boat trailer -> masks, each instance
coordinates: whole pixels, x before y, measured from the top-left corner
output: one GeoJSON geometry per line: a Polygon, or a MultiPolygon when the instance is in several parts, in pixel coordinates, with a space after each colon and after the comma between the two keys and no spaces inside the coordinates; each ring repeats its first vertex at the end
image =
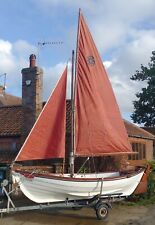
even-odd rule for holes
{"type": "Polygon", "coordinates": [[[94,209],[96,213],[97,219],[101,220],[105,220],[108,216],[110,208],[111,210],[112,208],[112,203],[124,200],[125,197],[120,196],[123,193],[111,194],[107,194],[105,195],[99,194],[89,199],[77,200],[70,200],[66,199],[64,202],[54,203],[39,204],[27,205],[17,206],[11,197],[11,195],[15,190],[16,192],[16,188],[10,191],[11,192],[7,191],[6,186],[8,185],[8,181],[7,180],[3,180],[2,184],[1,182],[2,192],[4,193],[5,201],[5,206],[3,203],[3,199],[0,203],[0,209],[1,219],[3,216],[3,214],[7,214],[13,212],[25,211],[40,210],[56,208],[59,209],[66,209],[66,208],[75,210],[83,208],[92,208],[94,209]]]}

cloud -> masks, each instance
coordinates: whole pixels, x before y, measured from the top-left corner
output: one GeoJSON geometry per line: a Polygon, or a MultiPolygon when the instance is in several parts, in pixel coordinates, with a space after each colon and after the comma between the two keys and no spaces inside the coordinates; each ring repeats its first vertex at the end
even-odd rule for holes
{"type": "MultiPolygon", "coordinates": [[[[7,74],[6,79],[6,83],[7,89],[6,91],[12,94],[21,96],[21,69],[25,67],[28,67],[28,56],[32,53],[33,53],[35,49],[36,48],[25,41],[21,40],[16,41],[18,42],[13,43],[1,39],[0,42],[0,74],[6,73],[7,74]]],[[[1,77],[0,83],[3,84],[3,80],[1,77]]]]}
{"type": "MultiPolygon", "coordinates": [[[[62,8],[70,9],[74,10],[72,9],[77,9],[81,8],[89,10],[93,9],[95,5],[97,4],[92,1],[86,0],[85,1],[81,0],[73,0],[75,1],[69,0],[33,0],[34,3],[44,10],[46,9],[50,9],[50,10],[54,8],[59,8],[59,10],[62,10],[62,8]]],[[[96,2],[98,2],[97,0],[96,2]]]]}
{"type": "Polygon", "coordinates": [[[142,64],[146,66],[147,66],[150,59],[151,53],[154,48],[155,50],[155,30],[150,30],[152,31],[140,31],[134,32],[134,36],[133,40],[129,42],[124,45],[124,48],[119,49],[119,50],[114,57],[111,65],[108,69],[111,81],[121,109],[121,111],[126,112],[130,112],[133,110],[133,106],[132,102],[136,99],[135,93],[139,91],[140,91],[143,86],[146,86],[146,83],[142,82],[134,82],[130,80],[130,77],[137,71],[135,70],[140,70],[141,63],[142,64]]]}
{"type": "MultiPolygon", "coordinates": [[[[8,42],[10,41],[0,40],[0,75],[4,73],[8,74],[7,75],[7,85],[6,83],[7,88],[6,92],[10,93],[11,94],[21,96],[22,86],[22,82],[21,69],[29,67],[29,55],[36,52],[37,51],[36,47],[28,43],[27,41],[23,40],[19,40],[14,43],[8,42]]],[[[61,75],[66,65],[66,63],[61,62],[51,67],[43,67],[44,74],[43,78],[44,82],[43,95],[43,99],[46,101],[61,75]]],[[[3,86],[3,77],[1,77],[0,82],[3,86]]]]}
{"type": "Polygon", "coordinates": [[[123,49],[119,52],[119,56],[117,57],[117,61],[119,61],[121,65],[121,68],[123,72],[126,71],[126,73],[133,72],[131,73],[135,72],[131,70],[136,69],[140,68],[140,64],[145,64],[150,61],[149,60],[151,55],[151,53],[155,48],[155,30],[152,30],[148,31],[134,31],[133,38],[134,36],[133,40],[127,43],[126,44],[123,49]],[[120,62],[124,61],[123,62],[123,63],[120,62]]]}
{"type": "Polygon", "coordinates": [[[8,41],[0,40],[0,53],[4,55],[7,54],[5,55],[9,55],[11,51],[12,46],[8,41]]]}
{"type": "Polygon", "coordinates": [[[103,63],[106,69],[110,68],[112,66],[112,62],[110,61],[104,61],[103,63]]]}
{"type": "MultiPolygon", "coordinates": [[[[37,23],[35,27],[37,35],[43,35],[45,40],[51,40],[51,36],[57,40],[61,40],[65,43],[59,48],[52,46],[52,55],[50,59],[51,49],[46,52],[48,54],[41,52],[41,59],[39,65],[44,68],[44,100],[48,97],[58,78],[62,72],[65,66],[65,59],[68,60],[68,54],[76,43],[76,33],[78,8],[82,8],[82,10],[89,27],[98,49],[104,61],[104,64],[107,70],[115,93],[121,109],[121,111],[127,113],[133,110],[132,102],[135,98],[135,93],[140,90],[143,84],[139,82],[134,82],[130,80],[130,78],[138,68],[139,71],[141,63],[145,65],[150,61],[151,52],[155,49],[155,15],[154,11],[155,7],[155,1],[151,0],[110,0],[98,0],[94,1],[86,0],[29,0],[35,4],[33,4],[34,8],[33,8],[46,23],[42,23],[38,32],[37,27],[37,23]],[[43,30],[51,24],[51,33],[48,33],[48,30],[43,30]]],[[[0,40],[0,73],[8,72],[8,91],[14,92],[13,88],[19,93],[21,89],[21,77],[20,72],[21,68],[28,66],[28,58],[30,54],[36,51],[35,46],[28,42],[19,38],[17,41],[12,43],[6,40],[0,40]]]]}
{"type": "Polygon", "coordinates": [[[12,53],[12,46],[10,42],[8,41],[0,40],[0,69],[1,73],[6,73],[6,67],[10,72],[14,67],[14,62],[13,64],[14,59],[12,53]]]}
{"type": "Polygon", "coordinates": [[[13,51],[16,56],[21,58],[25,58],[29,56],[29,55],[33,53],[37,53],[37,48],[34,46],[28,43],[27,41],[23,40],[18,40],[14,43],[13,44],[13,51]]]}
{"type": "MultiPolygon", "coordinates": [[[[39,6],[43,13],[47,13],[47,9],[49,18],[54,15],[58,20],[65,15],[65,18],[71,19],[71,13],[72,15],[72,19],[78,14],[78,9],[81,8],[85,16],[91,30],[94,38],[101,53],[102,53],[114,48],[122,46],[122,44],[127,42],[131,32],[133,28],[138,29],[149,24],[151,25],[155,18],[154,10],[155,6],[155,1],[149,0],[133,0],[129,1],[123,0],[98,0],[94,1],[86,0],[85,1],[81,0],[34,0],[36,6],[39,6]]],[[[78,22],[76,18],[74,18],[74,23],[78,22]]]]}
{"type": "Polygon", "coordinates": [[[65,68],[66,64],[67,63],[60,62],[62,63],[59,63],[52,67],[47,68],[43,68],[44,73],[43,82],[44,82],[43,85],[43,100],[46,101],[50,95],[57,83],[65,68]]]}

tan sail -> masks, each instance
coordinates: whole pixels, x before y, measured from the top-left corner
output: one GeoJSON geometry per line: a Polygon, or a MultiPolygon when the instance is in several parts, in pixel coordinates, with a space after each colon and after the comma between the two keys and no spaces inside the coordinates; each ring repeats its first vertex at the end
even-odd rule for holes
{"type": "Polygon", "coordinates": [[[62,76],[58,83],[56,87],[46,104],[41,114],[35,124],[19,153],[14,161],[33,160],[39,159],[58,158],[63,158],[65,154],[65,143],[66,121],[66,91],[67,71],[67,67],[62,75],[62,76]]]}
{"type": "Polygon", "coordinates": [[[120,113],[112,88],[106,72],[92,37],[86,24],[83,16],[80,12],[79,21],[78,41],[77,52],[76,95],[76,150],[75,154],[79,156],[89,156],[108,155],[126,153],[132,153],[131,147],[128,141],[128,137],[120,113]]]}

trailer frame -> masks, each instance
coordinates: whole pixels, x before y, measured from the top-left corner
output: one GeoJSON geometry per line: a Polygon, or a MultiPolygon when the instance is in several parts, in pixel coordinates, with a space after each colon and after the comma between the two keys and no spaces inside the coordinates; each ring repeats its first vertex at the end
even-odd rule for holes
{"type": "Polygon", "coordinates": [[[59,209],[67,209],[65,208],[71,209],[90,208],[94,209],[96,213],[97,219],[102,220],[107,218],[109,213],[109,209],[112,209],[112,203],[124,200],[125,196],[121,197],[122,193],[101,195],[102,191],[101,190],[100,194],[96,195],[93,197],[88,199],[76,200],[70,200],[66,199],[64,202],[50,203],[40,204],[38,203],[31,205],[16,206],[16,204],[11,197],[11,195],[15,190],[16,192],[16,188],[10,191],[10,192],[5,188],[8,184],[7,180],[4,180],[1,184],[2,190],[6,199],[6,207],[0,208],[1,219],[3,216],[3,214],[7,214],[12,212],[16,212],[34,210],[39,210],[56,208],[59,209]]]}

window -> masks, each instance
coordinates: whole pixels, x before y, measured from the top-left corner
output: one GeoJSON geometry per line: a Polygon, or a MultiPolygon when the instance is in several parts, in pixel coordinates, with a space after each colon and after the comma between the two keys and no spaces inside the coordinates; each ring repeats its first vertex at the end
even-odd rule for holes
{"type": "Polygon", "coordinates": [[[133,152],[137,152],[138,153],[134,155],[130,155],[128,156],[128,160],[141,160],[146,159],[146,145],[142,143],[138,143],[135,142],[131,143],[133,152]]]}
{"type": "Polygon", "coordinates": [[[16,140],[8,139],[4,139],[6,140],[1,140],[0,143],[0,151],[15,151],[13,152],[17,151],[17,146],[18,148],[17,143],[17,141],[16,140]]]}
{"type": "Polygon", "coordinates": [[[17,150],[17,146],[16,142],[13,142],[11,148],[11,150],[16,151],[17,150]]]}

